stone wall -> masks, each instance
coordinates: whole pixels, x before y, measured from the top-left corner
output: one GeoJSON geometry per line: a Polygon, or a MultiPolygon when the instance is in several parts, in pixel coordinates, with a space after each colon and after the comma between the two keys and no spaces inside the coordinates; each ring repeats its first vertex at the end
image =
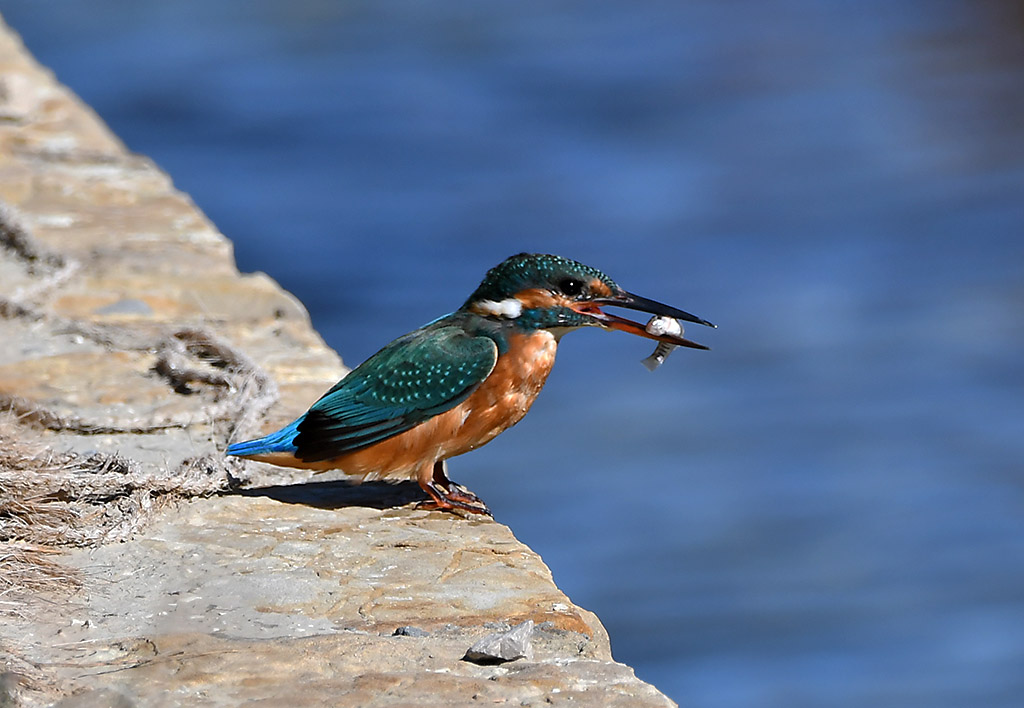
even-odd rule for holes
{"type": "Polygon", "coordinates": [[[673,703],[612,659],[607,635],[596,616],[574,605],[554,584],[542,560],[494,520],[418,510],[416,486],[349,483],[222,458],[227,439],[277,427],[291,419],[346,372],[341,362],[312,329],[304,307],[263,274],[239,275],[229,243],[150,160],[129,153],[92,112],[33,61],[12,31],[0,28],[0,565],[0,705],[233,706],[262,699],[265,705],[463,705],[475,703],[665,706],[673,703]],[[466,649],[483,636],[532,620],[531,657],[498,664],[466,662],[466,649]]]}

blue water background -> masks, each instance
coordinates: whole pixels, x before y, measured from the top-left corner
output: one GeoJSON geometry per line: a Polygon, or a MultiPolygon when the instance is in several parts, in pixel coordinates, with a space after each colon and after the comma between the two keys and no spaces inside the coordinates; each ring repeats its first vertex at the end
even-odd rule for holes
{"type": "Polygon", "coordinates": [[[687,329],[712,352],[678,351],[653,375],[641,366],[648,342],[595,329],[566,336],[548,387],[523,423],[482,450],[452,462],[451,473],[487,500],[496,516],[545,558],[560,586],[607,624],[616,656],[686,707],[1024,706],[1024,14],[1019,3],[970,0],[776,0],[435,2],[3,0],[0,9],[38,57],[98,111],[130,148],[153,157],[234,242],[241,269],[266,271],[303,300],[326,340],[354,365],[394,337],[460,305],[489,266],[523,249],[556,252],[604,269],[627,288],[718,322],[720,330],[687,329]]]}

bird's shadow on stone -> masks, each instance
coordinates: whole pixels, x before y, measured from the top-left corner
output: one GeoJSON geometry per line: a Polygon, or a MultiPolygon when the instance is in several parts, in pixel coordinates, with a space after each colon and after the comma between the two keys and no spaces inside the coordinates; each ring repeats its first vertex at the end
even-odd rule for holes
{"type": "Polygon", "coordinates": [[[371,481],[356,483],[346,480],[327,481],[244,489],[236,491],[238,495],[250,497],[262,496],[285,503],[300,504],[323,509],[338,509],[350,507],[366,507],[384,510],[427,500],[426,496],[417,484],[406,481],[394,483],[379,481],[371,481]]]}

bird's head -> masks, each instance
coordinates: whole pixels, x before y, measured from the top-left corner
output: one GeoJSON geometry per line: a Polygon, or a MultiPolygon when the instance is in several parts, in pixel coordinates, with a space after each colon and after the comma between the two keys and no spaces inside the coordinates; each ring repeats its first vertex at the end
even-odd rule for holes
{"type": "Polygon", "coordinates": [[[645,325],[603,311],[602,307],[615,306],[713,327],[711,323],[681,310],[627,292],[601,271],[569,259],[553,255],[523,253],[509,258],[488,271],[482,283],[461,308],[484,317],[513,321],[523,328],[552,330],[557,336],[566,331],[585,326],[598,326],[622,331],[679,346],[703,349],[708,347],[669,333],[649,333],[645,325]]]}

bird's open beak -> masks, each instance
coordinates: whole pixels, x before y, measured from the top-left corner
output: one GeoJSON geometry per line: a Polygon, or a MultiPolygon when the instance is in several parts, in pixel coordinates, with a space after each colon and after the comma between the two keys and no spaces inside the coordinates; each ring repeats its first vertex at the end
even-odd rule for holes
{"type": "Polygon", "coordinates": [[[601,298],[580,302],[573,306],[575,310],[592,317],[605,327],[619,330],[650,339],[684,347],[707,350],[709,347],[672,334],[651,334],[643,324],[605,312],[599,307],[603,305],[620,307],[707,326],[715,328],[716,325],[679,309],[623,291],[606,298],[601,298]]]}

